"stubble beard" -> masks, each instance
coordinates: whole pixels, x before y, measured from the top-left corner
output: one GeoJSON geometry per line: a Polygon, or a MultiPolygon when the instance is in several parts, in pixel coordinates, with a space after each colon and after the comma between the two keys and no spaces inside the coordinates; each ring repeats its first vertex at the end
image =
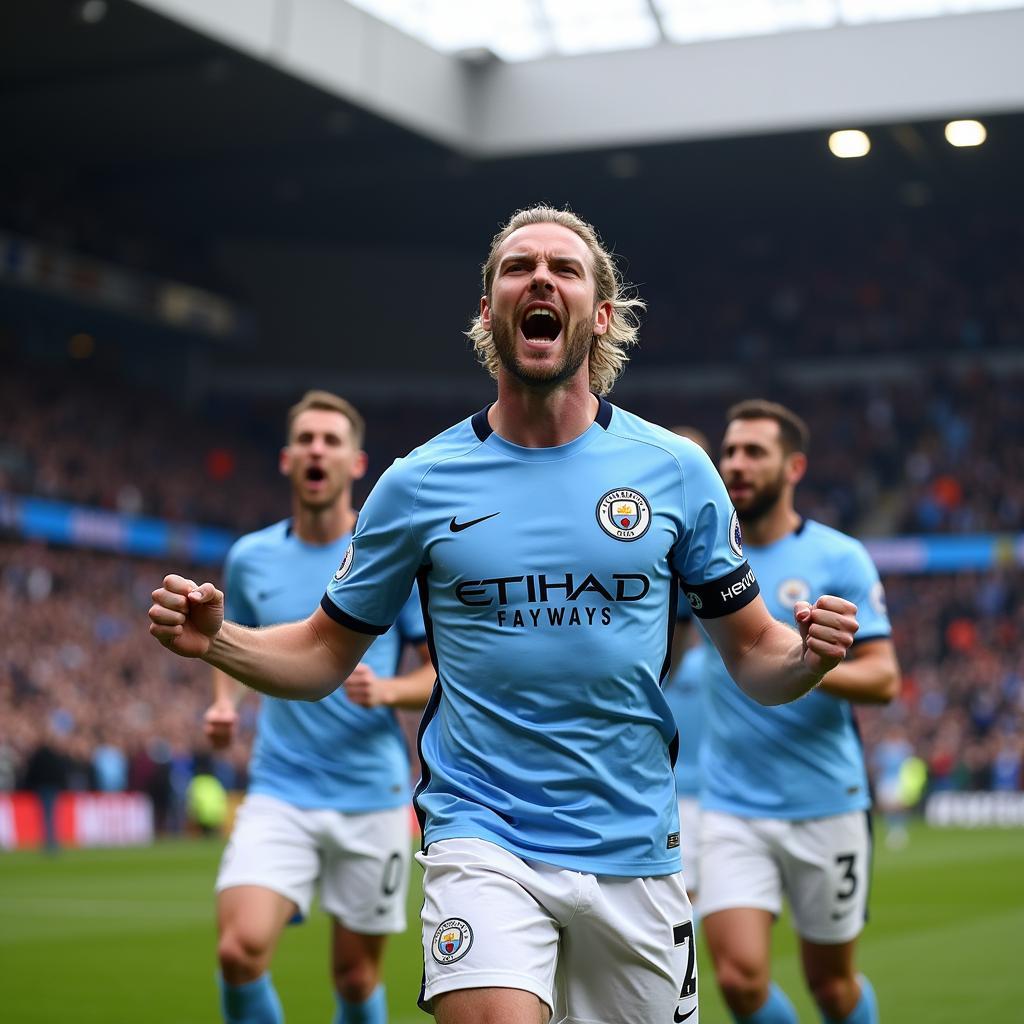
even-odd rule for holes
{"type": "Polygon", "coordinates": [[[516,355],[516,326],[505,321],[495,320],[492,325],[492,335],[497,356],[503,368],[518,381],[528,387],[541,390],[553,390],[574,376],[589,354],[594,337],[590,324],[580,323],[572,327],[567,335],[561,362],[552,367],[539,367],[535,369],[523,364],[516,355]]]}
{"type": "Polygon", "coordinates": [[[780,501],[785,488],[784,473],[780,470],[778,476],[752,495],[744,508],[736,507],[736,511],[741,527],[753,526],[773,511],[780,501]]]}

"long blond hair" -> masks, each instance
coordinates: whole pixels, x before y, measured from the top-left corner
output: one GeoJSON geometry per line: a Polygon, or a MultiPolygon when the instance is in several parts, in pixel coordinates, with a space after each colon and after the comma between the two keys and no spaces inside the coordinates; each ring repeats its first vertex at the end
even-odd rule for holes
{"type": "MultiPolygon", "coordinates": [[[[493,238],[489,254],[482,268],[483,293],[489,298],[497,263],[497,253],[503,242],[515,231],[526,226],[545,223],[553,223],[571,230],[583,240],[592,256],[595,281],[595,296],[598,303],[610,301],[612,308],[607,333],[593,336],[589,359],[590,390],[599,395],[608,394],[629,359],[626,350],[638,342],[639,313],[645,309],[645,303],[630,292],[610,254],[603,246],[594,227],[569,210],[540,205],[517,211],[493,238]]],[[[483,329],[479,313],[472,321],[467,334],[481,363],[493,377],[497,378],[500,362],[491,332],[483,329]]]]}

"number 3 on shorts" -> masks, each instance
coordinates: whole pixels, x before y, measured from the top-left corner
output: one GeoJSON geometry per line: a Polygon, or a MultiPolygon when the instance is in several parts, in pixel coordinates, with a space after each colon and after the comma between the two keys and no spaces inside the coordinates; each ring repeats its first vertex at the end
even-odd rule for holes
{"type": "Polygon", "coordinates": [[[844,901],[853,897],[857,889],[858,878],[855,872],[856,857],[855,853],[836,855],[835,861],[837,866],[844,869],[840,880],[841,884],[836,894],[838,899],[844,901]]]}

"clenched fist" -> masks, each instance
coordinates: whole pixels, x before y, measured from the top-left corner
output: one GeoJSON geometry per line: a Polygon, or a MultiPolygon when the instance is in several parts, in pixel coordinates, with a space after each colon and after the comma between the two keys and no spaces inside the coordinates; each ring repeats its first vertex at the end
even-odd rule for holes
{"type": "Polygon", "coordinates": [[[153,592],[153,604],[149,610],[150,632],[161,644],[181,656],[195,658],[204,656],[209,650],[213,639],[220,629],[224,618],[224,595],[210,582],[199,585],[188,579],[173,574],[165,577],[162,587],[153,592]]]}
{"type": "Polygon", "coordinates": [[[829,595],[820,596],[813,606],[805,602],[797,602],[794,608],[794,615],[804,646],[803,660],[806,666],[818,674],[825,674],[844,660],[859,627],[856,617],[857,606],[847,600],[829,595]]]}

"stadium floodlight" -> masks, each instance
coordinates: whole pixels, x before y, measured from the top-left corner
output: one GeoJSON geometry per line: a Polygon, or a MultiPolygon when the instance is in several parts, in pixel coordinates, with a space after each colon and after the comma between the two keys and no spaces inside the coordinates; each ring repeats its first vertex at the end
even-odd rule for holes
{"type": "Polygon", "coordinates": [[[867,134],[860,130],[848,130],[834,131],[828,138],[828,147],[834,156],[843,159],[863,157],[870,151],[871,143],[867,134]]]}
{"type": "Polygon", "coordinates": [[[987,138],[987,131],[982,122],[972,119],[950,121],[946,124],[944,132],[947,142],[957,148],[981,146],[987,138]]]}
{"type": "Polygon", "coordinates": [[[108,6],[106,0],[85,0],[77,6],[77,15],[80,21],[88,25],[96,24],[103,20],[108,11],[108,6]]]}

